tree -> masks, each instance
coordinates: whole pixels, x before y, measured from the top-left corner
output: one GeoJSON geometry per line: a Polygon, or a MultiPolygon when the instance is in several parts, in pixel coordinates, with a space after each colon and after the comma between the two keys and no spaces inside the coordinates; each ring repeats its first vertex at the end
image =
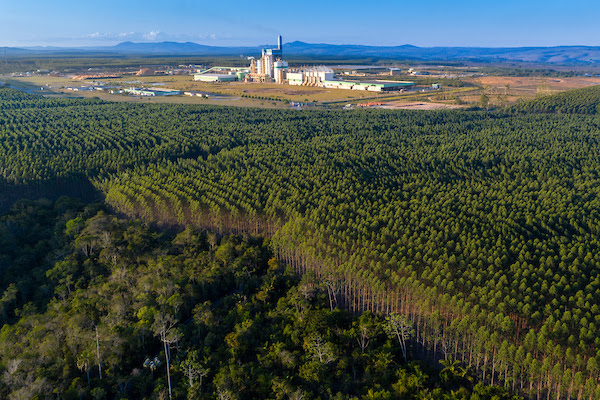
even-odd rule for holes
{"type": "Polygon", "coordinates": [[[189,352],[185,360],[180,363],[180,368],[188,379],[189,391],[191,392],[196,386],[198,389],[198,391],[202,392],[202,381],[205,376],[210,372],[210,369],[206,367],[206,362],[201,362],[199,353],[196,349],[189,352]]]}
{"type": "Polygon", "coordinates": [[[364,353],[370,342],[373,337],[377,335],[379,328],[375,319],[374,315],[369,311],[364,311],[358,319],[358,320],[353,323],[351,334],[357,341],[362,353],[364,353]]]}
{"type": "Polygon", "coordinates": [[[85,351],[81,353],[80,353],[78,357],[77,358],[77,365],[78,369],[85,372],[87,376],[88,387],[92,386],[91,385],[90,380],[90,365],[93,359],[91,352],[85,351]]]}
{"type": "Polygon", "coordinates": [[[328,364],[336,359],[336,353],[335,348],[332,343],[325,341],[321,335],[317,334],[313,334],[306,339],[304,343],[304,348],[310,355],[313,360],[317,360],[321,364],[328,364]]]}
{"type": "Polygon", "coordinates": [[[489,104],[489,97],[484,93],[483,92],[480,96],[479,101],[480,107],[483,108],[487,108],[489,104]]]}
{"type": "Polygon", "coordinates": [[[179,340],[180,334],[175,327],[178,321],[170,314],[164,313],[160,313],[156,316],[152,325],[152,329],[155,335],[159,337],[164,347],[167,374],[169,397],[172,400],[172,390],[170,370],[170,361],[171,353],[170,346],[179,340]]]}
{"type": "Polygon", "coordinates": [[[440,377],[443,383],[449,384],[455,381],[460,383],[471,382],[474,378],[469,374],[469,370],[461,366],[459,361],[454,359],[451,354],[446,360],[440,360],[440,364],[444,367],[440,373],[440,377]]]}
{"type": "Polygon", "coordinates": [[[407,340],[413,335],[414,331],[411,323],[406,316],[398,314],[394,312],[388,317],[386,317],[386,323],[384,324],[384,328],[387,334],[392,338],[396,338],[401,348],[402,353],[404,357],[405,363],[408,363],[407,358],[407,340]]]}
{"type": "Polygon", "coordinates": [[[0,300],[0,308],[2,312],[3,319],[6,320],[7,316],[7,309],[14,309],[16,306],[16,302],[17,298],[18,290],[17,286],[12,282],[6,289],[3,294],[0,300]]]}

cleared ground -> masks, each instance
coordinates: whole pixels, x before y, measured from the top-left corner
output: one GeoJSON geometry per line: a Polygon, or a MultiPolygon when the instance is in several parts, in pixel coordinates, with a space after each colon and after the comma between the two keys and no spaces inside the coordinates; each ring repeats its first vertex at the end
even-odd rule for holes
{"type": "Polygon", "coordinates": [[[464,106],[455,105],[443,103],[425,102],[389,102],[380,108],[393,109],[421,110],[427,110],[450,109],[463,108],[464,106]]]}
{"type": "Polygon", "coordinates": [[[388,106],[392,108],[425,109],[452,108],[458,105],[480,105],[482,93],[486,95],[490,106],[503,106],[516,103],[520,99],[528,99],[536,96],[550,94],[583,87],[600,84],[600,78],[594,77],[545,78],[537,77],[481,77],[464,79],[479,87],[445,88],[443,92],[425,92],[383,93],[299,86],[237,82],[227,83],[215,83],[195,82],[190,75],[179,76],[126,76],[121,78],[101,80],[108,86],[133,87],[150,87],[169,88],[185,91],[195,91],[212,94],[209,98],[182,96],[165,96],[138,98],[127,95],[111,94],[105,91],[79,92],[67,91],[65,87],[72,86],[92,85],[93,81],[80,81],[63,77],[39,76],[12,78],[1,78],[9,84],[31,92],[50,96],[73,97],[97,97],[105,100],[114,101],[157,103],[202,104],[270,108],[290,108],[289,102],[314,103],[327,104],[335,107],[363,102],[396,101],[388,106]]]}
{"type": "Polygon", "coordinates": [[[129,76],[118,79],[105,79],[101,81],[108,86],[137,87],[156,85],[157,88],[170,88],[183,91],[195,91],[213,94],[209,99],[185,96],[163,96],[141,99],[126,95],[113,95],[109,93],[100,91],[86,92],[76,92],[65,90],[69,86],[79,87],[85,85],[92,85],[93,80],[85,81],[75,80],[63,77],[41,76],[6,78],[8,84],[32,92],[51,96],[56,95],[72,97],[95,97],[113,101],[206,104],[279,108],[289,107],[288,101],[303,102],[349,101],[377,97],[386,95],[372,92],[285,85],[237,82],[227,83],[207,83],[194,81],[192,76],[129,76]]]}
{"type": "Polygon", "coordinates": [[[508,92],[512,94],[519,92],[533,92],[534,94],[539,91],[543,91],[558,92],[600,84],[600,78],[596,77],[579,77],[557,78],[529,77],[494,77],[490,76],[477,78],[472,81],[481,86],[498,89],[503,92],[507,90],[508,84],[508,92]]]}

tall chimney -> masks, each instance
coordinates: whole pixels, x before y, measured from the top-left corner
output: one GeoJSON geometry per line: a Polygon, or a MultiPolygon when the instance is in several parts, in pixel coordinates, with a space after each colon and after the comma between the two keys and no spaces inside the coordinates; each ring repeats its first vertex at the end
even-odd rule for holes
{"type": "Polygon", "coordinates": [[[282,48],[282,37],[280,34],[278,37],[278,50],[281,50],[282,48]]]}

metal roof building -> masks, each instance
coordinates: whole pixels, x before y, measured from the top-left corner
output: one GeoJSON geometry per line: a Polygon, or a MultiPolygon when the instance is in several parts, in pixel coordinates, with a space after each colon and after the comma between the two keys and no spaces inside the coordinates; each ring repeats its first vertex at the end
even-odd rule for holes
{"type": "Polygon", "coordinates": [[[414,86],[414,82],[400,81],[348,81],[330,80],[326,80],[322,82],[325,88],[343,89],[377,91],[389,91],[398,90],[414,86]]]}
{"type": "Polygon", "coordinates": [[[223,74],[216,74],[206,73],[202,74],[195,74],[194,77],[195,82],[196,81],[209,82],[218,82],[235,81],[238,79],[238,75],[223,74]]]}

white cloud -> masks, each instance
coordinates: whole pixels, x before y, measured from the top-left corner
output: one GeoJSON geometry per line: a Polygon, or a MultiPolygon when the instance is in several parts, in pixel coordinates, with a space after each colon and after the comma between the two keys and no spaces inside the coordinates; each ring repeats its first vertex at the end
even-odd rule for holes
{"type": "Polygon", "coordinates": [[[148,32],[95,32],[84,36],[82,39],[85,39],[97,41],[121,41],[125,40],[134,41],[161,41],[165,40],[178,41],[218,40],[219,39],[215,33],[197,34],[170,34],[157,30],[153,30],[148,32]]]}
{"type": "Polygon", "coordinates": [[[134,41],[155,41],[161,39],[165,36],[162,32],[158,31],[151,31],[149,32],[95,32],[84,36],[84,39],[89,39],[101,41],[127,40],[134,41]]]}
{"type": "Polygon", "coordinates": [[[157,39],[160,35],[161,37],[161,32],[159,31],[151,31],[151,32],[143,34],[142,36],[147,40],[153,41],[157,39]]]}
{"type": "MultiPolygon", "coordinates": [[[[150,30],[143,32],[130,31],[122,32],[104,32],[98,31],[77,36],[69,37],[62,37],[46,38],[43,44],[75,46],[74,45],[84,46],[113,45],[118,43],[127,41],[136,42],[159,42],[163,41],[186,42],[194,42],[206,44],[213,42],[221,42],[230,40],[229,36],[218,35],[214,33],[168,33],[158,30],[150,30]]],[[[36,45],[40,45],[39,41],[36,45]]]]}
{"type": "Polygon", "coordinates": [[[134,32],[122,32],[118,33],[104,32],[96,32],[86,36],[86,38],[105,40],[118,39],[124,39],[136,37],[138,35],[134,32]]]}

